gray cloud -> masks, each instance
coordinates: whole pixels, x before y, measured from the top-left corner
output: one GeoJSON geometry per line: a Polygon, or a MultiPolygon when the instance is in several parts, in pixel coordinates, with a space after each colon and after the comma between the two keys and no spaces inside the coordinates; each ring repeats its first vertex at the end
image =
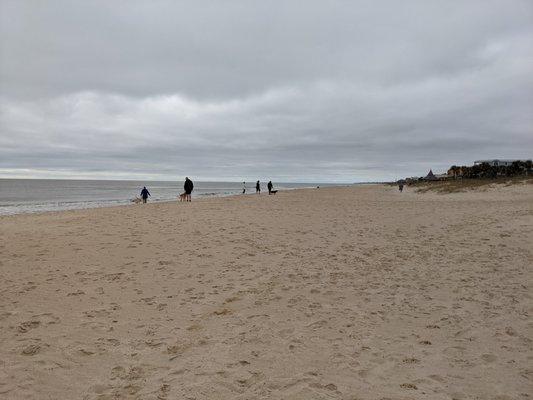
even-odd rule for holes
{"type": "Polygon", "coordinates": [[[533,8],[529,1],[464,1],[459,2],[393,1],[173,2],[167,1],[61,2],[3,1],[0,6],[0,172],[1,176],[155,178],[172,179],[186,174],[205,179],[251,180],[271,177],[278,180],[339,181],[378,180],[425,173],[428,168],[440,169],[486,157],[532,157],[533,147],[533,8]]]}

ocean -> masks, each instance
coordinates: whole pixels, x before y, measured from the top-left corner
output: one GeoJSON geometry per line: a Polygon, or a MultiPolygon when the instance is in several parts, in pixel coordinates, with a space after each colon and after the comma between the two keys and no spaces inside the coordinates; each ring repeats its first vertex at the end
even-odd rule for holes
{"type": "MultiPolygon", "coordinates": [[[[146,186],[151,195],[148,202],[156,202],[177,200],[177,196],[183,192],[183,182],[157,181],[79,180],[8,179],[0,179],[0,215],[11,215],[15,214],[80,209],[132,204],[131,200],[140,196],[141,189],[146,186]]],[[[228,196],[242,193],[242,182],[198,182],[194,181],[193,199],[217,196],[228,196]]],[[[321,186],[333,186],[326,184],[298,183],[274,183],[274,189],[283,190],[321,186]]],[[[255,182],[251,182],[246,185],[248,193],[255,193],[255,182]]],[[[261,182],[261,192],[267,192],[266,182],[261,182]]]]}

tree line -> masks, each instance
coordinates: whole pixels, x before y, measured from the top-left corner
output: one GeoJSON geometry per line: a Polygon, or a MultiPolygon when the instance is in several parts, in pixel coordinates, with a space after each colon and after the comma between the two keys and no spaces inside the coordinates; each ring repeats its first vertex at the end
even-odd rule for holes
{"type": "Polygon", "coordinates": [[[502,176],[509,177],[524,175],[531,175],[533,166],[532,160],[525,161],[514,161],[511,165],[505,166],[494,166],[487,163],[483,163],[470,166],[451,166],[446,175],[456,178],[465,178],[469,179],[482,178],[494,178],[502,176]]]}

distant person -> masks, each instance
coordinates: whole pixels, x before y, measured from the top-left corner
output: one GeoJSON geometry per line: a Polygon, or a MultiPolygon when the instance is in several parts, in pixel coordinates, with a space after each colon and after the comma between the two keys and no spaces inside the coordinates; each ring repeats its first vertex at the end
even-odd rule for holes
{"type": "Polygon", "coordinates": [[[269,181],[267,185],[268,189],[269,195],[272,193],[273,185],[271,181],[269,181]]]}
{"type": "Polygon", "coordinates": [[[401,181],[399,184],[399,191],[402,192],[403,192],[404,185],[401,181]]]}
{"type": "Polygon", "coordinates": [[[242,194],[245,194],[246,192],[246,184],[247,183],[243,182],[243,189],[242,194]]]}
{"type": "Polygon", "coordinates": [[[188,202],[192,201],[191,200],[191,195],[194,188],[194,185],[192,181],[187,177],[186,177],[184,185],[185,195],[185,200],[188,202]]]}
{"type": "Polygon", "coordinates": [[[259,193],[260,195],[261,190],[260,183],[259,179],[256,183],[256,193],[259,193]]]}
{"type": "Polygon", "coordinates": [[[147,199],[150,195],[151,196],[149,192],[146,187],[142,187],[144,188],[141,191],[141,195],[142,201],[143,203],[147,203],[147,199]]]}

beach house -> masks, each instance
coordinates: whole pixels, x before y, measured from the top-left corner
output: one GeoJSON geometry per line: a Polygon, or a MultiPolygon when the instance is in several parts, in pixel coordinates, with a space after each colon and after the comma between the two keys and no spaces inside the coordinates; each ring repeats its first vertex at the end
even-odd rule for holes
{"type": "Polygon", "coordinates": [[[501,160],[497,159],[493,159],[491,160],[478,160],[474,161],[474,165],[488,164],[488,165],[493,167],[506,166],[510,166],[515,162],[519,161],[521,162],[525,162],[528,160],[511,159],[501,160]]]}
{"type": "Polygon", "coordinates": [[[439,180],[439,178],[433,174],[432,169],[430,169],[429,173],[423,179],[427,181],[434,181],[439,180]]]}

